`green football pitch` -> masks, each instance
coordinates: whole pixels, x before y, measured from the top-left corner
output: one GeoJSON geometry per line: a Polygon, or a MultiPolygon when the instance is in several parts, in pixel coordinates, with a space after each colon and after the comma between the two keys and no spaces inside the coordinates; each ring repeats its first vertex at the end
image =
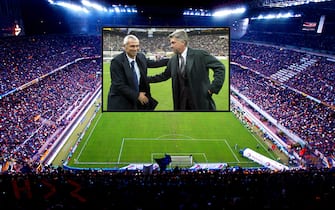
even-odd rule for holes
{"type": "Polygon", "coordinates": [[[68,160],[68,166],[76,168],[97,168],[101,169],[120,168],[129,164],[139,164],[154,163],[154,158],[158,158],[162,157],[166,154],[180,156],[185,156],[192,155],[194,163],[226,163],[231,166],[252,167],[259,167],[259,165],[242,156],[240,150],[247,147],[252,149],[272,159],[276,159],[275,155],[268,148],[262,141],[253,136],[245,126],[230,112],[116,112],[98,112],[89,126],[80,142],[76,144],[76,148],[68,160]]]}
{"type": "MultiPolygon", "coordinates": [[[[56,159],[53,164],[61,163],[67,155],[67,166],[77,168],[117,169],[131,164],[154,163],[154,159],[162,157],[166,154],[174,156],[187,156],[192,155],[194,163],[225,163],[231,166],[252,167],[259,167],[259,165],[244,157],[240,153],[240,149],[249,148],[274,160],[278,158],[268,147],[264,141],[258,138],[250,132],[241,121],[237,119],[233,113],[229,111],[229,69],[228,60],[222,60],[227,70],[223,88],[219,95],[215,95],[214,99],[220,112],[172,112],[171,81],[151,84],[152,94],[159,102],[155,112],[105,112],[100,110],[94,115],[96,108],[92,107],[83,121],[73,133],[56,159]],[[84,133],[79,139],[78,133],[84,133]],[[70,148],[73,152],[69,153],[70,148]]],[[[108,90],[110,83],[109,62],[103,64],[103,77],[102,94],[100,101],[103,111],[106,107],[108,90]]],[[[164,68],[149,69],[149,75],[156,74],[164,70],[164,68]]]]}

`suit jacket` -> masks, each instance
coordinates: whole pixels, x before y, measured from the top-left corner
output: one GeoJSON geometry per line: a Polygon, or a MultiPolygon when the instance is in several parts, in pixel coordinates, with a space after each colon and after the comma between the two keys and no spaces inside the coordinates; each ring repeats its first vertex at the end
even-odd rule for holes
{"type": "Polygon", "coordinates": [[[138,101],[138,97],[139,93],[137,92],[133,82],[133,73],[131,69],[125,51],[111,60],[110,70],[111,80],[111,84],[108,96],[108,100],[107,111],[115,111],[146,110],[153,110],[155,105],[157,105],[157,102],[151,98],[150,88],[149,84],[147,80],[147,68],[154,68],[164,66],[166,66],[168,59],[158,60],[160,61],[155,61],[147,59],[143,53],[138,53],[136,57],[136,62],[139,68],[141,77],[140,76],[139,89],[140,92],[146,92],[147,97],[149,97],[150,103],[146,106],[142,106],[138,101]]]}
{"type": "MultiPolygon", "coordinates": [[[[203,50],[198,49],[188,48],[186,60],[186,67],[185,65],[186,76],[188,80],[188,83],[195,108],[195,110],[200,110],[205,111],[212,110],[216,110],[215,103],[208,91],[209,90],[213,93],[218,94],[222,87],[224,82],[225,76],[225,68],[223,64],[218,59],[211,55],[207,52],[203,50]],[[209,69],[212,69],[214,73],[213,75],[214,77],[212,81],[210,81],[209,74],[209,69]]],[[[179,90],[178,73],[177,75],[178,67],[178,59],[176,54],[170,60],[167,65],[165,71],[160,74],[153,76],[148,77],[149,82],[154,83],[164,81],[170,78],[172,79],[172,82],[174,110],[180,110],[179,105],[180,104],[178,94],[179,96],[179,90]]]]}

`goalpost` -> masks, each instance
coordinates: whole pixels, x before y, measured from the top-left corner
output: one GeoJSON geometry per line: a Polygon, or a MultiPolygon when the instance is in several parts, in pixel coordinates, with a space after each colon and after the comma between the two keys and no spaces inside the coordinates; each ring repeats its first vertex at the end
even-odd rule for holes
{"type": "MultiPolygon", "coordinates": [[[[190,167],[192,167],[194,164],[194,159],[193,155],[195,154],[183,153],[173,153],[168,155],[171,157],[171,161],[168,166],[171,168],[173,168],[177,166],[181,168],[190,167]]],[[[151,159],[153,163],[156,158],[161,158],[166,154],[162,153],[151,153],[151,159]]],[[[199,156],[198,152],[197,154],[196,152],[196,156],[199,156]]],[[[199,154],[202,155],[204,154],[199,154]]]]}
{"type": "Polygon", "coordinates": [[[193,166],[193,156],[191,155],[171,155],[171,161],[170,166],[172,167],[176,167],[176,166],[180,167],[193,166]]]}

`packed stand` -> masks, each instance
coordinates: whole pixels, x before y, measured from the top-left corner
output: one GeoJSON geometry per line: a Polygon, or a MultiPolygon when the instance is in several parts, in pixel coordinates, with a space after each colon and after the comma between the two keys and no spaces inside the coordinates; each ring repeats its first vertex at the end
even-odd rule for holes
{"type": "Polygon", "coordinates": [[[1,93],[2,93],[0,110],[0,137],[1,145],[0,149],[1,157],[1,166],[13,170],[17,170],[13,167],[22,167],[22,163],[37,164],[41,157],[56,140],[60,133],[69,122],[75,117],[71,111],[87,103],[88,98],[101,88],[101,77],[96,73],[101,72],[100,47],[100,38],[96,36],[70,36],[55,36],[25,37],[9,38],[6,43],[2,43],[3,50],[2,63],[3,71],[1,93]]]}

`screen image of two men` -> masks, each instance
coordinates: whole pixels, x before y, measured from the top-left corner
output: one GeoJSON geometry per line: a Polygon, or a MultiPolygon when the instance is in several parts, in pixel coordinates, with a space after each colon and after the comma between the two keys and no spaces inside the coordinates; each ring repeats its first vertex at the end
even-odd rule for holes
{"type": "Polygon", "coordinates": [[[103,90],[102,98],[104,111],[218,111],[229,111],[229,28],[200,28],[194,29],[184,28],[145,28],[103,28],[103,90]]]}

